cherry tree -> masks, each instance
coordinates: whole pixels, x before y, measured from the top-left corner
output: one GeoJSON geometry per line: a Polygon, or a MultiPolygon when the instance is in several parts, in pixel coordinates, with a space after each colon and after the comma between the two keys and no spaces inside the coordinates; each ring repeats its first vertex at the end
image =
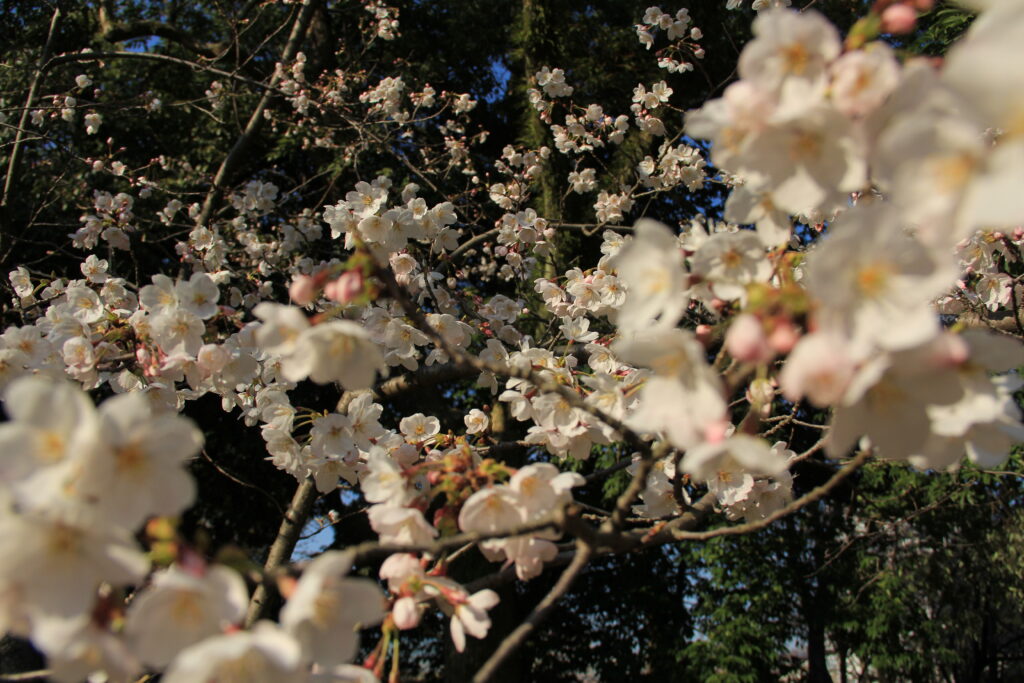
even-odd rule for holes
{"type": "Polygon", "coordinates": [[[1024,5],[1016,0],[970,4],[979,16],[943,60],[925,59],[896,48],[929,2],[878,2],[843,31],[816,9],[783,2],[722,3],[753,18],[732,77],[700,102],[676,103],[700,79],[711,42],[688,9],[648,7],[625,24],[640,69],[634,89],[603,99],[566,64],[524,62],[525,137],[485,127],[486,96],[433,86],[404,51],[406,10],[373,0],[354,8],[320,0],[255,3],[175,20],[129,3],[100,2],[81,16],[54,8],[43,47],[10,58],[32,78],[4,101],[3,259],[10,264],[0,347],[0,386],[8,421],[0,426],[0,625],[40,649],[54,680],[133,680],[152,672],[171,680],[396,680],[415,664],[400,643],[439,611],[457,652],[489,633],[502,586],[557,572],[551,589],[483,661],[473,680],[490,681],[597,558],[756,532],[790,515],[803,514],[866,466],[895,460],[924,471],[998,467],[1024,435],[1018,403],[1024,227],[1022,124],[1024,5]],[[193,506],[215,506],[190,473],[204,459],[230,478],[190,415],[214,399],[242,433],[259,434],[260,453],[294,489],[275,538],[260,558],[210,553],[181,520],[193,506]],[[304,528],[338,522],[341,507],[366,520],[374,538],[353,543],[342,537],[308,561],[295,553],[304,528]],[[185,122],[222,143],[152,157],[138,131],[185,122]],[[98,45],[59,51],[62,21],[94,23],[98,45]],[[138,63],[180,74],[157,93],[125,70],[138,63]],[[821,484],[804,486],[799,472],[808,462],[828,472],[821,484]],[[479,553],[487,570],[460,582],[469,553],[479,553]],[[614,476],[625,483],[604,505],[593,493],[614,476]],[[37,204],[18,195],[51,184],[37,204]],[[361,651],[360,630],[376,639],[361,651]]]}

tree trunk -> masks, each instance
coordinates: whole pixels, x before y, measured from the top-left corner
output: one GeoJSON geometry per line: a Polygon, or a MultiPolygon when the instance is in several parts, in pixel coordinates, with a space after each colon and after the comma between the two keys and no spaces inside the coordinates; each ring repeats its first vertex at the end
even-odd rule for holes
{"type": "Polygon", "coordinates": [[[811,617],[808,621],[808,637],[807,646],[808,668],[808,683],[832,683],[832,679],[827,669],[825,635],[824,625],[818,619],[811,617]]]}

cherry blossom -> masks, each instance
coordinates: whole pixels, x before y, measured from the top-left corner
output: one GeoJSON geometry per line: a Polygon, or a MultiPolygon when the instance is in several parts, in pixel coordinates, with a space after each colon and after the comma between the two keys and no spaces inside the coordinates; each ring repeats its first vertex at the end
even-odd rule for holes
{"type": "Polygon", "coordinates": [[[383,618],[384,595],[373,580],[342,577],[351,569],[351,554],[340,552],[328,552],[316,558],[305,570],[295,590],[281,612],[281,625],[301,643],[304,658],[326,667],[347,663],[355,656],[358,646],[358,628],[375,625],[383,618]]]}
{"type": "MultiPolygon", "coordinates": [[[[196,168],[169,154],[141,164],[117,136],[78,157],[75,139],[122,127],[104,93],[101,63],[26,106],[33,130],[69,146],[66,157],[106,190],[82,186],[62,260],[35,259],[9,271],[9,325],[0,334],[0,385],[8,418],[0,433],[0,627],[37,645],[56,680],[133,680],[143,670],[167,680],[379,680],[390,656],[395,679],[409,660],[402,633],[429,623],[429,610],[445,611],[456,651],[489,632],[498,594],[457,584],[468,549],[526,582],[566,560],[562,592],[593,556],[681,538],[702,523],[701,537],[755,530],[807,504],[802,460],[836,473],[823,486],[833,486],[871,455],[928,470],[998,466],[1024,437],[1019,392],[1024,206],[1024,68],[1016,57],[1024,35],[1021,2],[975,3],[981,13],[942,61],[912,58],[878,39],[877,31],[910,31],[918,14],[909,4],[879,5],[845,37],[812,7],[791,11],[787,0],[756,0],[752,39],[741,47],[735,81],[691,112],[680,110],[705,34],[685,9],[635,16],[636,54],[672,74],[661,81],[633,74],[616,100],[578,84],[572,61],[534,71],[527,115],[554,144],[489,139],[475,94],[449,92],[416,78],[404,60],[373,62],[373,41],[398,39],[398,9],[371,0],[355,26],[368,66],[313,72],[321,61],[294,50],[273,64],[258,117],[299,150],[329,149],[337,159],[327,191],[316,196],[275,167],[196,168]],[[354,510],[374,533],[359,549],[323,552],[305,564],[284,547],[246,580],[174,525],[200,492],[187,466],[199,454],[232,479],[183,410],[207,410],[202,399],[263,438],[253,462],[269,461],[297,493],[284,525],[303,527],[313,509],[322,528],[354,510]],[[352,665],[362,628],[379,626],[381,635],[363,667],[352,665]],[[606,477],[618,472],[626,484],[603,508],[593,502],[606,477]],[[266,591],[277,588],[285,602],[276,623],[266,620],[266,591]],[[350,575],[394,550],[378,573],[381,581],[350,575]],[[786,441],[814,433],[817,443],[798,455],[786,441]],[[717,198],[700,210],[693,199],[706,190],[717,198]]],[[[248,79],[205,82],[194,101],[216,121],[243,105],[248,79]]],[[[157,115],[161,99],[142,91],[139,112],[157,115]]]]}

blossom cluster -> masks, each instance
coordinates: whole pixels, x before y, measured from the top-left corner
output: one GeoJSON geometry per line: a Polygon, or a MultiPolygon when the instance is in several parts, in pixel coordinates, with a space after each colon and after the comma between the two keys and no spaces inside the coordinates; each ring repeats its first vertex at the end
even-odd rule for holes
{"type": "MultiPolygon", "coordinates": [[[[47,655],[55,679],[72,681],[100,671],[113,680],[159,671],[167,681],[242,680],[257,670],[266,680],[375,680],[391,646],[431,608],[445,611],[456,650],[487,634],[498,593],[462,587],[447,572],[466,543],[527,581],[580,546],[620,548],[695,510],[701,495],[730,521],[767,522],[790,509],[802,484],[796,467],[810,456],[839,462],[868,453],[928,470],[997,466],[1024,436],[1018,404],[1024,224],[1021,106],[1024,66],[1011,58],[1024,36],[1022,4],[1008,1],[986,9],[942,63],[903,57],[880,40],[845,40],[821,14],[758,1],[752,40],[742,49],[735,81],[673,129],[675,91],[666,80],[636,84],[629,114],[608,115],[600,103],[577,104],[563,68],[542,67],[529,97],[555,148],[507,144],[483,172],[470,117],[476,100],[390,75],[349,72],[311,74],[302,52],[277,65],[272,77],[308,146],[338,147],[342,164],[353,161],[373,130],[400,156],[424,181],[393,186],[392,173],[354,182],[330,199],[296,207],[299,191],[253,176],[224,193],[219,212],[123,168],[115,174],[124,192],[95,191],[70,243],[87,254],[71,278],[19,266],[8,275],[20,322],[0,333],[0,384],[9,421],[0,426],[0,596],[2,630],[27,637],[47,655]],[[252,578],[208,559],[164,527],[191,505],[197,489],[185,465],[203,449],[203,435],[178,411],[209,393],[263,437],[266,459],[303,487],[360,504],[386,558],[376,579],[349,575],[367,559],[354,550],[325,552],[307,564],[252,578]],[[123,255],[144,246],[144,222],[177,230],[178,273],[133,283],[123,255]],[[648,197],[684,196],[714,183],[727,189],[721,218],[698,216],[672,227],[653,219],[648,197]],[[592,194],[582,227],[537,208],[538,183],[550,174],[555,151],[571,162],[564,197],[592,194]],[[413,383],[451,380],[471,398],[457,409],[404,413],[388,400],[413,383]],[[611,513],[594,507],[601,533],[587,526],[575,497],[593,499],[589,473],[601,457],[630,481],[611,513]],[[621,172],[609,172],[600,155],[632,134],[651,143],[621,172]],[[602,236],[598,249],[560,268],[559,250],[571,228],[602,236]],[[252,619],[255,587],[274,585],[285,601],[278,622],[252,619]],[[383,635],[363,668],[350,666],[359,649],[358,629],[378,625],[383,635]],[[799,419],[821,440],[801,454],[779,432],[799,419]],[[333,407],[301,405],[305,382],[336,388],[333,407]],[[431,117],[436,125],[415,166],[404,154],[431,117]],[[342,146],[335,121],[358,113],[358,141],[342,146]],[[466,187],[445,196],[433,182],[455,175],[466,187]],[[97,408],[84,390],[113,395],[97,408]]],[[[671,78],[681,78],[704,53],[688,12],[650,7],[635,29],[643,47],[669,42],[655,57],[671,78]]],[[[371,39],[397,39],[398,10],[376,0],[364,2],[371,39]]],[[[224,84],[210,83],[208,99],[227,99],[224,84]]],[[[105,125],[99,114],[87,114],[89,135],[105,125]]],[[[60,104],[74,115],[74,94],[60,104]]]]}

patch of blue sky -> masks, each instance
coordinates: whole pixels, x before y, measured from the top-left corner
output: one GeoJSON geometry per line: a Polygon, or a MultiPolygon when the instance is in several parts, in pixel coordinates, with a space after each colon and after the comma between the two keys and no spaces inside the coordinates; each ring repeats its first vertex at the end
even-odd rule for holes
{"type": "Polygon", "coordinates": [[[323,524],[319,519],[313,519],[306,524],[292,554],[291,561],[302,561],[310,559],[322,553],[333,544],[336,536],[334,527],[329,524],[323,524]]]}
{"type": "Polygon", "coordinates": [[[143,38],[134,39],[126,43],[125,48],[126,51],[143,53],[148,52],[153,52],[155,48],[164,41],[158,36],[148,36],[143,38]]]}
{"type": "Polygon", "coordinates": [[[495,81],[496,85],[490,92],[483,95],[484,101],[490,104],[496,102],[505,97],[512,74],[508,67],[501,58],[496,58],[491,60],[490,69],[495,81]]]}

